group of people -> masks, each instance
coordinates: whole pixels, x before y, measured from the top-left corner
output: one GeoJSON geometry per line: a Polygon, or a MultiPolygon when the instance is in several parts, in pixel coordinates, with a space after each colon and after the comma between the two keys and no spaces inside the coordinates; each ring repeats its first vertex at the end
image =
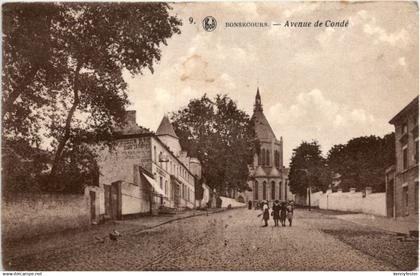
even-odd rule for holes
{"type": "MultiPolygon", "coordinates": [[[[286,219],[288,220],[289,224],[289,226],[292,226],[293,214],[294,208],[292,200],[286,203],[287,202],[281,202],[280,204],[279,200],[275,200],[272,207],[271,215],[274,221],[275,226],[279,226],[279,220],[282,225],[282,226],[286,226],[286,219]]],[[[262,204],[262,213],[258,216],[262,216],[262,218],[265,223],[266,224],[262,226],[264,227],[268,227],[268,222],[270,218],[270,208],[267,201],[263,201],[262,204]]]]}

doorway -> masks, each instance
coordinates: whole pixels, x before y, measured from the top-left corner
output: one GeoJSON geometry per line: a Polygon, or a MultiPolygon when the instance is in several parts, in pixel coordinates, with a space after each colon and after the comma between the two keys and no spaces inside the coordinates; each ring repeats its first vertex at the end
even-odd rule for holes
{"type": "Polygon", "coordinates": [[[89,193],[90,197],[90,212],[91,222],[95,222],[96,220],[96,193],[94,191],[90,191],[89,193]]]}

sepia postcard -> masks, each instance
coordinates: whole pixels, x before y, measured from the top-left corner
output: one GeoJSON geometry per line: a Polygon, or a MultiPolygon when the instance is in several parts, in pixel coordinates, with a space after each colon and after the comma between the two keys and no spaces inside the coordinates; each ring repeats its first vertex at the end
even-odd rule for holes
{"type": "Polygon", "coordinates": [[[77,271],[258,271],[306,272],[327,271],[380,271],[392,275],[417,275],[419,242],[419,136],[419,9],[416,1],[356,1],[138,2],[87,2],[2,2],[2,18],[1,249],[3,275],[41,275],[48,272],[77,271]]]}

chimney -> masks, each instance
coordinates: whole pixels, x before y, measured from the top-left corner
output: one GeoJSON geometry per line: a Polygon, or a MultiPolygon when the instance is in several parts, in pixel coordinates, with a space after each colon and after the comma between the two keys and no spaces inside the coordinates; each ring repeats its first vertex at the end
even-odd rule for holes
{"type": "Polygon", "coordinates": [[[126,112],[126,116],[125,121],[127,126],[131,127],[132,126],[136,126],[136,110],[129,110],[127,111],[126,112]]]}

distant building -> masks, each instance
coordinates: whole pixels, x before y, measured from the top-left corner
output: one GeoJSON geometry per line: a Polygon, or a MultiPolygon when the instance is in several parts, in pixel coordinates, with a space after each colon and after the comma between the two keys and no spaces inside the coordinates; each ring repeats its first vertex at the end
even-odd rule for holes
{"type": "Polygon", "coordinates": [[[260,201],[265,200],[271,202],[275,200],[285,200],[292,199],[292,195],[289,190],[287,181],[288,177],[288,170],[283,165],[283,142],[282,137],[278,140],[263,112],[263,107],[259,90],[258,88],[255,100],[254,111],[252,119],[254,121],[255,133],[260,145],[259,153],[255,154],[253,162],[249,167],[251,179],[248,184],[251,191],[246,191],[246,201],[250,200],[255,204],[260,201]]]}
{"type": "Polygon", "coordinates": [[[167,116],[163,117],[156,134],[136,124],[136,111],[127,111],[125,127],[116,131],[116,138],[113,149],[109,150],[107,146],[98,149],[99,156],[98,161],[100,171],[99,188],[92,187],[91,203],[93,203],[97,217],[118,219],[127,216],[145,213],[152,213],[163,207],[176,208],[195,208],[195,184],[201,177],[201,163],[195,158],[189,157],[186,152],[182,150],[179,141],[167,116]]]}
{"type": "Polygon", "coordinates": [[[419,130],[418,121],[419,111],[418,106],[419,102],[417,97],[405,107],[389,121],[395,126],[395,144],[396,154],[395,175],[392,167],[387,169],[387,192],[389,197],[394,199],[389,203],[394,205],[388,208],[393,209],[393,217],[398,217],[418,214],[418,192],[419,184],[418,177],[419,147],[418,128],[419,130]]]}

